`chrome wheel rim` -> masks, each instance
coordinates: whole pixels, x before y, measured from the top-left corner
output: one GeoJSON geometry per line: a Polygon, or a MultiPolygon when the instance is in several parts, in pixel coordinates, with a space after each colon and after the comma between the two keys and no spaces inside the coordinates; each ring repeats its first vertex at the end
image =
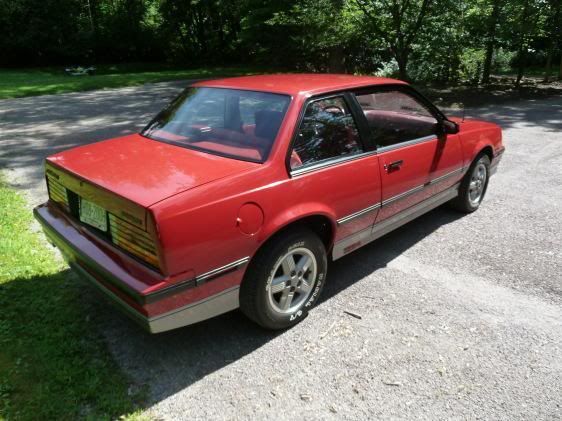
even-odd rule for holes
{"type": "Polygon", "coordinates": [[[468,190],[469,200],[472,206],[476,206],[481,202],[484,191],[487,177],[487,169],[484,163],[480,162],[476,166],[472,172],[468,190]]]}
{"type": "Polygon", "coordinates": [[[313,253],[309,250],[305,248],[297,248],[285,254],[278,262],[272,272],[271,281],[268,290],[268,296],[271,307],[278,313],[289,314],[298,310],[306,301],[310,296],[312,292],[317,273],[317,262],[313,253]]]}

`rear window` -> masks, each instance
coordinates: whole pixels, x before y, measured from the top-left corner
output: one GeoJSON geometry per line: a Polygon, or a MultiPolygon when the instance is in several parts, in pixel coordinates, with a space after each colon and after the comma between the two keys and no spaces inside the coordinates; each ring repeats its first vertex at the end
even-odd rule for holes
{"type": "Polygon", "coordinates": [[[211,153],[238,159],[257,162],[264,162],[268,156],[290,102],[290,96],[263,92],[201,87],[203,88],[188,88],[154,119],[141,133],[145,137],[211,153]]]}

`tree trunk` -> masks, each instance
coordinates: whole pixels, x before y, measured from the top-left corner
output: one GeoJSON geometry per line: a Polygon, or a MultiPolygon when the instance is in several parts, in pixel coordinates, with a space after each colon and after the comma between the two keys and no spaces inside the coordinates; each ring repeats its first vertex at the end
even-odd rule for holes
{"type": "Polygon", "coordinates": [[[345,71],[344,54],[342,46],[336,46],[331,48],[329,52],[328,63],[328,69],[330,73],[344,73],[345,71]]]}
{"type": "Polygon", "coordinates": [[[526,67],[527,53],[527,45],[526,38],[529,25],[528,21],[529,17],[529,1],[531,0],[526,0],[524,4],[523,12],[521,17],[520,26],[519,58],[517,77],[515,84],[516,87],[519,87],[526,67]]]}
{"type": "Polygon", "coordinates": [[[551,6],[554,10],[552,18],[552,23],[551,27],[550,36],[547,59],[545,70],[544,82],[549,82],[552,68],[552,62],[556,44],[557,44],[557,38],[559,38],[560,25],[559,21],[560,17],[560,0],[551,0],[551,6]]]}
{"type": "Polygon", "coordinates": [[[493,7],[489,22],[487,38],[486,49],[486,53],[483,68],[482,83],[487,84],[489,83],[492,64],[494,51],[495,49],[496,28],[500,13],[501,7],[501,0],[493,0],[493,7]]]}
{"type": "Polygon", "coordinates": [[[404,81],[409,81],[407,70],[408,56],[406,52],[402,52],[394,55],[397,62],[399,70],[399,78],[404,81]]]}
{"type": "Polygon", "coordinates": [[[550,78],[551,71],[552,65],[553,49],[554,49],[552,45],[551,45],[548,50],[547,60],[546,62],[545,71],[545,75],[543,81],[544,82],[549,82],[550,78]]]}
{"type": "Polygon", "coordinates": [[[526,49],[520,49],[519,54],[519,63],[518,67],[517,78],[515,84],[516,87],[519,87],[521,83],[526,65],[527,54],[526,49]]]}
{"type": "Polygon", "coordinates": [[[558,79],[561,80],[562,80],[562,48],[561,50],[560,63],[558,75],[558,79]]]}

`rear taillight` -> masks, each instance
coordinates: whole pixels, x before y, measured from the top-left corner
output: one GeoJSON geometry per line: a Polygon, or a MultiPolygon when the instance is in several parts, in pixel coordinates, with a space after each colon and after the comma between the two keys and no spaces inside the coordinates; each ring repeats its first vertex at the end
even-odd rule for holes
{"type": "Polygon", "coordinates": [[[157,268],[160,268],[157,248],[152,235],[124,220],[110,213],[109,214],[109,225],[112,242],[117,246],[132,254],[153,266],[157,268]]]}
{"type": "Polygon", "coordinates": [[[49,197],[51,200],[59,204],[64,207],[69,212],[69,204],[67,191],[65,187],[61,184],[51,175],[47,175],[47,181],[49,197]]]}
{"type": "Polygon", "coordinates": [[[111,242],[117,247],[161,271],[163,270],[160,264],[155,226],[153,220],[149,218],[151,224],[147,225],[147,214],[144,208],[129,201],[64,172],[47,163],[46,170],[47,183],[50,201],[55,202],[71,215],[100,237],[111,242]],[[106,228],[99,228],[104,224],[98,225],[87,222],[80,216],[81,200],[86,200],[102,208],[105,212],[108,223],[106,228]]]}

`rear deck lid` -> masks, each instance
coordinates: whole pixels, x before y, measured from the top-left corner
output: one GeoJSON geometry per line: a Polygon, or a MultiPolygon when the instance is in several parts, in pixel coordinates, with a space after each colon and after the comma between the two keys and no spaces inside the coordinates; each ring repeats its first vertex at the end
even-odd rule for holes
{"type": "Polygon", "coordinates": [[[74,148],[51,156],[46,161],[91,183],[142,206],[146,207],[176,194],[228,176],[251,169],[260,164],[233,159],[188,149],[152,140],[135,134],[74,148]]]}

